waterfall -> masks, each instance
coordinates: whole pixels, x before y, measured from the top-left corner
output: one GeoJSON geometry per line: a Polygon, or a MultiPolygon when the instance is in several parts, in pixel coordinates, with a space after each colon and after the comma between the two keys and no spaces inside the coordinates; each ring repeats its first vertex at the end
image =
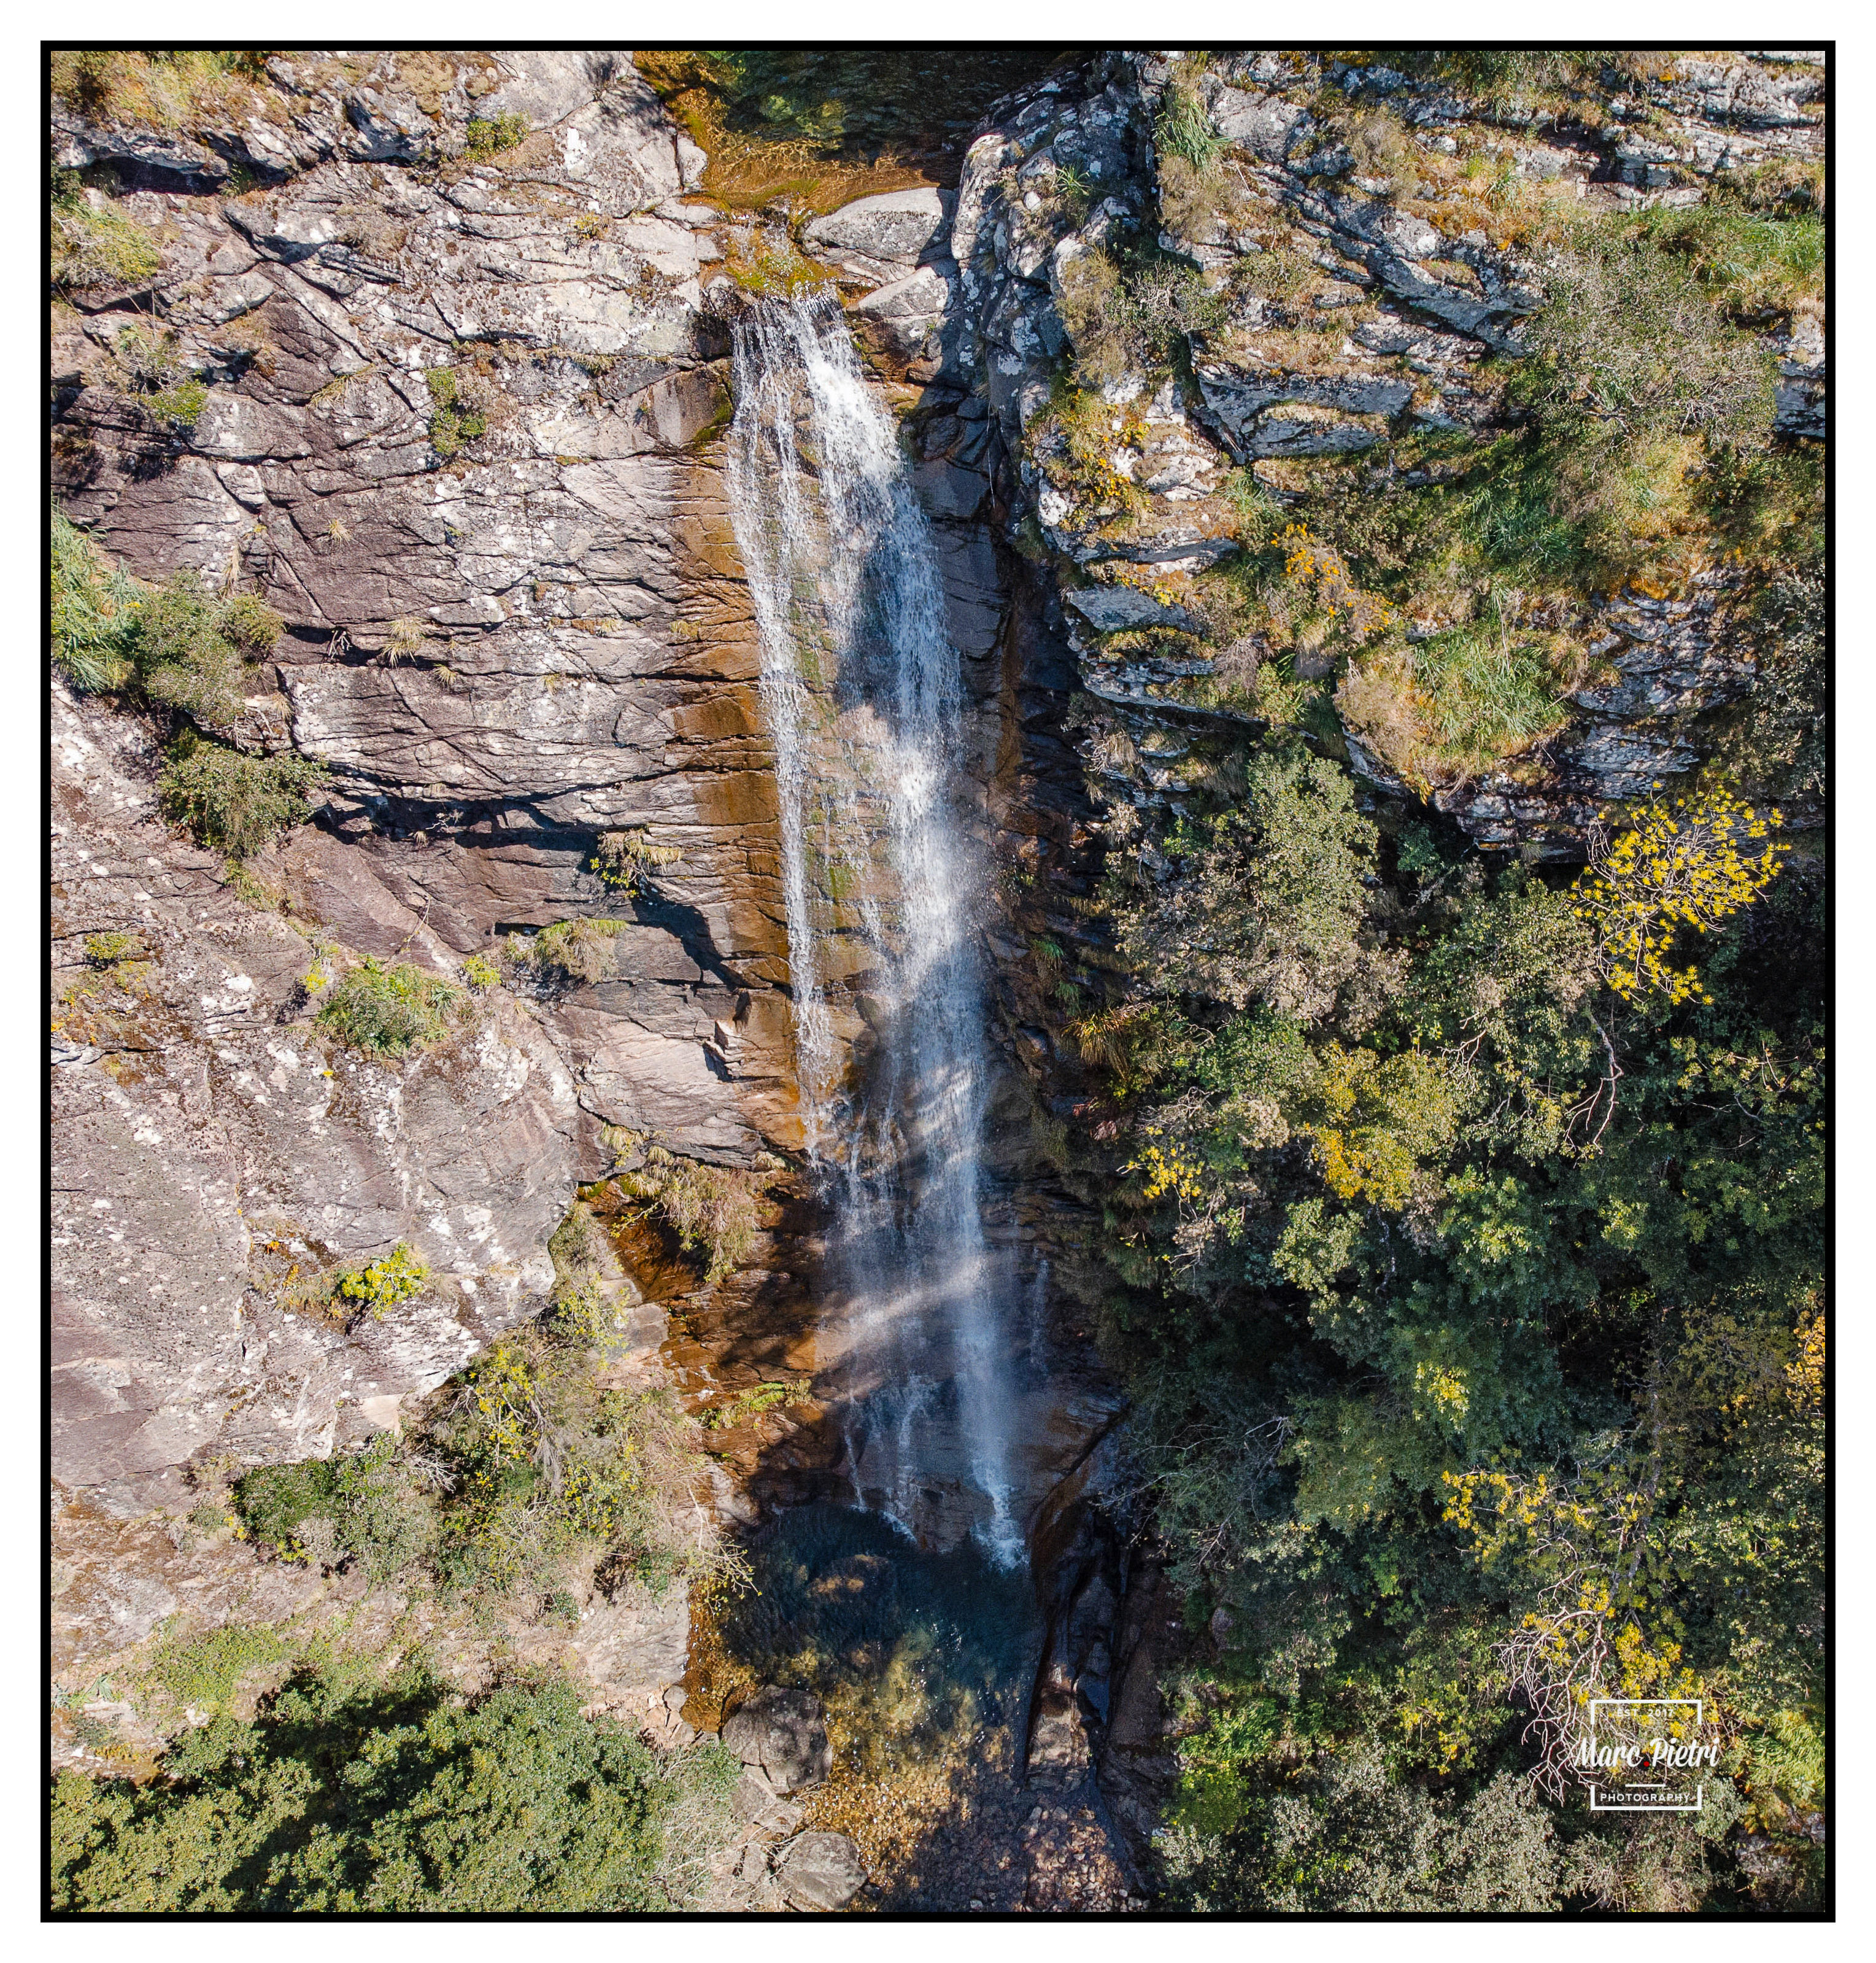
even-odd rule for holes
{"type": "Polygon", "coordinates": [[[981,1221],[981,1158],[988,1081],[984,989],[972,920],[981,869],[956,806],[963,700],[959,656],[946,632],[931,530],[914,498],[893,421],[869,390],[838,305],[818,296],[760,303],[737,328],[728,485],[762,647],[760,696],[775,748],[798,1070],[807,1150],[831,1212],[827,1317],[837,1326],[843,1421],[856,1497],[924,1534],[943,1535],[962,1519],[1006,1558],[1021,1546],[1011,1507],[1011,1399],[1000,1313],[981,1221]]]}

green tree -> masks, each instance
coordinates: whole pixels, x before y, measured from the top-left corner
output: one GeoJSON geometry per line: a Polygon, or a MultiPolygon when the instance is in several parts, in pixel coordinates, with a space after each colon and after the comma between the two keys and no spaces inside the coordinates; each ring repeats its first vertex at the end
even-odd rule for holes
{"type": "Polygon", "coordinates": [[[612,1913],[681,1906],[667,1883],[683,1850],[666,1843],[678,1807],[722,1803],[735,1772],[718,1747],[676,1763],[661,1763],[616,1720],[581,1717],[576,1691],[563,1683],[505,1685],[467,1702],[414,1667],[382,1688],[303,1671],[266,1702],[251,1723],[222,1716],[183,1737],[147,1785],[62,1773],[52,1792],[52,1905],[63,1912],[612,1913]]]}

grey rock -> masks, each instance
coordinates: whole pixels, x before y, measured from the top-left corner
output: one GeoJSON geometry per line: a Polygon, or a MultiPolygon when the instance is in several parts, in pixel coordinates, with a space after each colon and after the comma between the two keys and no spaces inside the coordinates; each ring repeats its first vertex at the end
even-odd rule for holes
{"type": "Polygon", "coordinates": [[[758,1832],[779,1838],[798,1833],[805,1817],[803,1808],[792,1800],[777,1798],[751,1822],[758,1832]]]}
{"type": "Polygon", "coordinates": [[[781,1797],[758,1766],[745,1766],[731,1795],[731,1808],[736,1818],[751,1824],[776,1804],[781,1797]]]}
{"type": "Polygon", "coordinates": [[[925,379],[957,372],[959,336],[952,311],[960,288],[956,267],[949,259],[940,258],[901,277],[893,277],[854,304],[852,312],[856,324],[868,342],[900,365],[921,360],[928,366],[925,379]]]}
{"type": "Polygon", "coordinates": [[[863,197],[813,221],[802,230],[802,242],[808,250],[820,255],[853,262],[875,277],[893,277],[940,249],[956,196],[927,185],[863,197]]]}
{"type": "Polygon", "coordinates": [[[1247,459],[1345,454],[1370,447],[1381,440],[1383,433],[1369,426],[1333,420],[1266,411],[1244,426],[1237,448],[1240,455],[1247,459]]]}
{"type": "Polygon", "coordinates": [[[1285,405],[1344,415],[1392,418],[1406,408],[1413,398],[1413,383],[1398,376],[1356,373],[1325,378],[1269,372],[1245,374],[1217,363],[1205,363],[1197,370],[1202,400],[1241,455],[1250,456],[1333,453],[1366,447],[1376,440],[1377,432],[1361,425],[1337,422],[1332,415],[1295,417],[1269,413],[1285,405]]]}
{"type": "Polygon", "coordinates": [[[536,130],[559,123],[595,101],[602,80],[616,75],[623,64],[615,50],[521,50],[498,51],[493,59],[506,78],[498,89],[482,99],[480,107],[484,117],[520,114],[536,130]]]}
{"type": "Polygon", "coordinates": [[[773,1859],[774,1872],[789,1904],[799,1910],[828,1913],[845,1907],[866,1883],[866,1873],[856,1845],[845,1835],[818,1830],[799,1835],[773,1859]]]}
{"type": "Polygon", "coordinates": [[[75,1193],[54,1209],[61,1259],[54,1302],[53,1460],[59,1477],[91,1487],[153,1474],[211,1446],[254,1462],[306,1456],[394,1423],[400,1399],[434,1388],[491,1337],[530,1311],[530,1292],[547,1279],[542,1250],[574,1174],[572,1088],[537,1030],[493,1021],[453,1057],[427,1058],[401,1072],[324,1061],[324,1046],[300,1031],[275,1032],[271,1013],[312,952],[283,933],[222,943],[178,933],[174,915],[157,909],[152,926],[163,946],[158,969],[172,1012],[197,998],[227,1005],[196,1016],[162,1052],[160,1066],[124,1084],[94,1069],[62,1071],[56,1081],[62,1183],[75,1193]],[[256,1241],[295,1240],[329,1249],[328,1260],[355,1267],[407,1240],[431,1262],[434,1279],[424,1297],[350,1332],[249,1289],[256,1241]],[[245,979],[259,1016],[232,991],[245,979]]]}
{"type": "Polygon", "coordinates": [[[1213,127],[1226,141],[1270,162],[1281,162],[1294,142],[1304,139],[1313,125],[1304,109],[1279,96],[1256,94],[1228,87],[1219,91],[1212,107],[1213,127]]]}
{"type": "Polygon", "coordinates": [[[610,1704],[641,1716],[648,1710],[663,1715],[665,1731],[673,1731],[686,1693],[673,1680],[681,1676],[687,1667],[690,1608],[686,1591],[677,1587],[656,1602],[638,1589],[623,1590],[613,1603],[597,1595],[583,1610],[577,1638],[584,1672],[610,1704]],[[670,1702],[672,1691],[677,1696],[675,1709],[670,1702]]]}
{"type": "Polygon", "coordinates": [[[975,515],[989,492],[989,481],[982,475],[943,461],[932,461],[917,466],[913,474],[914,488],[920,502],[933,517],[965,520],[975,515]]]}
{"type": "Polygon", "coordinates": [[[1189,629],[1196,624],[1183,608],[1164,604],[1132,585],[1119,584],[1064,590],[1063,600],[1101,632],[1147,626],[1167,626],[1189,629]]]}
{"type": "Polygon", "coordinates": [[[758,1767],[776,1794],[786,1794],[824,1779],[832,1768],[832,1756],[818,1698],[809,1692],[769,1686],[758,1691],[725,1721],[722,1742],[749,1767],[758,1767]]]}

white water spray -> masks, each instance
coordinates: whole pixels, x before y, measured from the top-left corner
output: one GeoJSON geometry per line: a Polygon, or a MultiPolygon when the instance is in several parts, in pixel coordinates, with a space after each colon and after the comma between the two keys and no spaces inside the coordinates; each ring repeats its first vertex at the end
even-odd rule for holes
{"type": "Polygon", "coordinates": [[[838,306],[815,297],[760,304],[738,326],[728,477],[734,523],[754,601],[762,650],[761,700],[775,745],[798,1068],[808,1148],[834,1207],[834,1283],[849,1302],[847,1436],[857,1497],[917,1529],[930,1523],[933,1494],[950,1489],[994,1549],[1013,1558],[1021,1536],[1011,1512],[1011,1395],[981,1218],[981,1149],[987,1081],[983,988],[972,920],[978,872],[954,805],[962,697],[959,656],[946,631],[932,533],[913,496],[893,422],[869,391],[838,306]],[[844,1080],[842,1039],[868,1030],[873,1046],[859,1081],[844,1080]]]}

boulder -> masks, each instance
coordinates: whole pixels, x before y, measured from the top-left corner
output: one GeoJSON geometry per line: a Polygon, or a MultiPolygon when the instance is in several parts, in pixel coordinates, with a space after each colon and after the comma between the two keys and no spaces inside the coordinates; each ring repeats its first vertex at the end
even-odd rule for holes
{"type": "Polygon", "coordinates": [[[843,1908],[864,1886],[867,1877],[856,1844],[846,1835],[818,1830],[802,1834],[787,1845],[773,1862],[774,1872],[789,1905],[799,1910],[826,1912],[843,1908]]]}
{"type": "Polygon", "coordinates": [[[831,258],[851,258],[870,265],[895,265],[902,269],[916,265],[944,233],[953,198],[951,194],[925,186],[862,197],[807,225],[802,236],[808,251],[831,258]]]}
{"type": "Polygon", "coordinates": [[[809,1692],[768,1686],[759,1691],[724,1721],[722,1742],[748,1766],[758,1767],[776,1793],[785,1794],[823,1780],[832,1768],[832,1755],[819,1699],[809,1692]]]}

